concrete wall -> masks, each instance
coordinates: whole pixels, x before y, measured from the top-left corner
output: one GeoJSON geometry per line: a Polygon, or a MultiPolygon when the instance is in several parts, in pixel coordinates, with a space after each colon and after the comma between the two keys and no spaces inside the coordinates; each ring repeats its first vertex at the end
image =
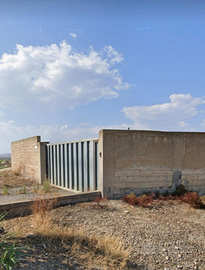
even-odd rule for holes
{"type": "Polygon", "coordinates": [[[119,130],[101,130],[99,134],[99,142],[100,162],[99,166],[100,186],[104,197],[112,198],[117,197],[133,192],[139,195],[143,193],[151,190],[163,192],[167,191],[172,192],[179,183],[184,184],[187,189],[199,192],[201,194],[205,194],[205,133],[183,132],[161,132],[153,131],[119,130]]]}
{"type": "Polygon", "coordinates": [[[21,173],[24,177],[28,177],[37,181],[41,184],[44,180],[45,182],[46,174],[46,144],[45,142],[41,142],[41,140],[40,136],[37,136],[33,137],[17,141],[11,143],[11,151],[12,171],[13,171],[21,173]]]}

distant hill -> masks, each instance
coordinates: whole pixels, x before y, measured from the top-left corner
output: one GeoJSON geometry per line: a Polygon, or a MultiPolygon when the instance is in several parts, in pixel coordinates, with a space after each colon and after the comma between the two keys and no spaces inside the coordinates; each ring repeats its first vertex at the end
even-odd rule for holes
{"type": "Polygon", "coordinates": [[[0,158],[3,159],[10,159],[11,158],[11,154],[9,153],[2,153],[4,154],[0,154],[0,158]]]}

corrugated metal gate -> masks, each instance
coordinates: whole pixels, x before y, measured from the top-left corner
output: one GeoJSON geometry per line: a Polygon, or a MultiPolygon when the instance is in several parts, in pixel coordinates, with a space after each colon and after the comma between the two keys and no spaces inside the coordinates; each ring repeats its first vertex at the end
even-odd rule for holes
{"type": "Polygon", "coordinates": [[[98,139],[92,139],[86,140],[61,143],[51,143],[47,144],[47,176],[50,183],[57,186],[70,189],[76,191],[93,191],[99,189],[99,185],[98,181],[99,177],[99,160],[98,139]]]}

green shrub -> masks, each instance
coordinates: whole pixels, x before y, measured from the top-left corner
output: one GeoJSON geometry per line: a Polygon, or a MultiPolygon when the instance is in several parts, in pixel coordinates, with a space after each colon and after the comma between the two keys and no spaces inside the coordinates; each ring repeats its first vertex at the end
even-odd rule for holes
{"type": "Polygon", "coordinates": [[[43,184],[43,189],[44,193],[49,193],[50,191],[50,185],[49,181],[44,181],[43,184]]]}
{"type": "Polygon", "coordinates": [[[5,185],[3,188],[3,195],[8,195],[9,194],[8,189],[5,185]]]}
{"type": "Polygon", "coordinates": [[[181,185],[177,186],[175,190],[172,194],[174,196],[179,196],[183,195],[188,192],[184,186],[185,185],[179,184],[181,185]]]}
{"type": "Polygon", "coordinates": [[[21,186],[21,189],[19,191],[20,194],[26,194],[26,187],[25,182],[22,188],[21,186]]]}

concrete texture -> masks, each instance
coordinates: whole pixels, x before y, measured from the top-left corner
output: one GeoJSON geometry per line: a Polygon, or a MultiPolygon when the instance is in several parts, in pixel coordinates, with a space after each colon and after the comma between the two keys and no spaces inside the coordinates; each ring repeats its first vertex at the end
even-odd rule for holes
{"type": "MultiPolygon", "coordinates": [[[[197,191],[200,195],[205,194],[205,133],[191,132],[168,132],[150,131],[128,130],[101,130],[99,133],[99,188],[102,192],[102,197],[113,198],[119,198],[126,194],[133,192],[139,195],[150,191],[167,192],[173,192],[178,185],[182,184],[189,190],[197,191]]],[[[45,180],[46,174],[46,143],[42,143],[39,136],[34,137],[18,141],[12,143],[12,170],[19,171],[25,176],[35,179],[41,183],[45,180]]]]}
{"type": "Polygon", "coordinates": [[[121,197],[125,194],[133,192],[139,195],[149,191],[172,192],[181,182],[189,190],[197,191],[200,194],[205,194],[205,133],[183,132],[167,132],[149,131],[127,130],[101,130],[99,134],[99,142],[100,162],[99,166],[100,172],[100,186],[104,197],[113,198],[121,197]]]}
{"type": "Polygon", "coordinates": [[[63,206],[74,203],[78,203],[82,202],[93,201],[96,197],[101,196],[101,192],[99,191],[87,192],[81,193],[68,192],[68,190],[66,194],[47,196],[49,197],[43,196],[45,197],[30,197],[30,199],[24,197],[24,199],[21,197],[17,202],[17,198],[12,202],[8,200],[0,203],[0,214],[5,213],[7,213],[5,217],[14,217],[26,215],[31,214],[31,208],[32,204],[36,199],[41,198],[43,199],[41,200],[48,200],[52,199],[54,202],[54,207],[58,207],[63,206]]]}
{"type": "Polygon", "coordinates": [[[41,142],[41,140],[40,136],[35,136],[33,137],[17,141],[11,143],[11,155],[12,167],[12,171],[17,172],[18,172],[24,176],[24,177],[28,177],[39,182],[41,184],[45,181],[46,175],[46,144],[45,142],[41,142]]]}

